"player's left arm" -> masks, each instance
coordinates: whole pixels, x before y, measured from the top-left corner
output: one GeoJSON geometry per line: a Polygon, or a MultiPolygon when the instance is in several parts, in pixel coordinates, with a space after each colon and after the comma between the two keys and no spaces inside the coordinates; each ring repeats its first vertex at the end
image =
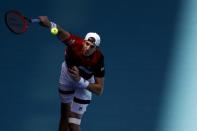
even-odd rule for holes
{"type": "Polygon", "coordinates": [[[95,83],[90,83],[87,87],[88,90],[98,95],[102,95],[104,87],[104,77],[95,77],[95,83]]]}
{"type": "Polygon", "coordinates": [[[83,78],[83,77],[80,76],[79,69],[75,66],[71,68],[68,68],[68,70],[70,74],[70,75],[73,79],[74,80],[78,82],[79,84],[79,88],[83,89],[87,89],[92,92],[96,94],[97,95],[101,95],[103,93],[104,83],[104,76],[102,77],[95,77],[95,83],[91,83],[83,78]]]}
{"type": "Polygon", "coordinates": [[[101,95],[103,93],[104,85],[105,67],[104,69],[104,56],[102,55],[97,65],[97,67],[94,73],[95,83],[89,83],[89,85],[87,87],[88,90],[98,95],[101,95]]]}
{"type": "Polygon", "coordinates": [[[102,57],[102,60],[101,58],[98,64],[98,66],[94,73],[95,83],[91,83],[83,78],[83,77],[80,76],[79,69],[75,66],[71,68],[68,69],[71,77],[76,81],[79,83],[79,88],[87,89],[92,92],[98,95],[101,95],[103,93],[104,85],[104,77],[105,73],[104,62],[104,57],[102,57]]]}
{"type": "Polygon", "coordinates": [[[79,88],[86,89],[87,89],[92,92],[98,95],[101,95],[103,93],[104,85],[104,70],[100,73],[103,73],[99,75],[101,76],[95,76],[95,83],[91,83],[86,80],[82,77],[80,76],[79,69],[75,66],[71,68],[68,68],[68,70],[70,74],[70,75],[73,79],[74,80],[78,82],[79,84],[79,88]]]}

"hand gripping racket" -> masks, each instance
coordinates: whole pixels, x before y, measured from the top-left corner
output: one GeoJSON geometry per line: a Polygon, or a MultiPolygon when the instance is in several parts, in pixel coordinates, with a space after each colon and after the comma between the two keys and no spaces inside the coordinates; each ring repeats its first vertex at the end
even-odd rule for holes
{"type": "Polygon", "coordinates": [[[18,11],[14,10],[9,10],[11,11],[7,11],[5,14],[5,21],[6,25],[10,31],[16,34],[21,34],[27,31],[29,24],[34,23],[39,23],[40,21],[41,20],[37,18],[37,19],[28,18],[18,11]]]}

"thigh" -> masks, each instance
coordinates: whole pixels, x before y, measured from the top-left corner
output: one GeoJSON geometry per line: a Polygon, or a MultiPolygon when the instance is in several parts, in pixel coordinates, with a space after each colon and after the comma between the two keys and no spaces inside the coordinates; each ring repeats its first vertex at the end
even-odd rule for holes
{"type": "Polygon", "coordinates": [[[63,62],[61,68],[60,76],[59,79],[59,83],[65,85],[72,85],[73,87],[76,86],[76,82],[72,79],[68,72],[68,70],[66,62],[63,62]]]}
{"type": "Polygon", "coordinates": [[[59,96],[61,103],[63,103],[67,104],[72,103],[75,93],[75,89],[68,87],[67,87],[64,85],[60,84],[58,91],[59,92],[59,96]]]}
{"type": "Polygon", "coordinates": [[[75,92],[72,103],[71,104],[71,112],[81,115],[83,115],[85,112],[88,106],[89,105],[92,98],[92,93],[89,91],[85,89],[76,89],[75,92]]]}
{"type": "Polygon", "coordinates": [[[71,106],[70,105],[72,104],[68,103],[61,103],[61,117],[66,118],[70,117],[69,116],[71,106]]]}
{"type": "Polygon", "coordinates": [[[70,77],[67,70],[67,67],[64,61],[62,64],[60,77],[59,80],[59,85],[58,90],[60,98],[60,101],[63,103],[71,103],[73,99],[75,92],[75,87],[74,89],[75,84],[71,78],[70,77]]]}

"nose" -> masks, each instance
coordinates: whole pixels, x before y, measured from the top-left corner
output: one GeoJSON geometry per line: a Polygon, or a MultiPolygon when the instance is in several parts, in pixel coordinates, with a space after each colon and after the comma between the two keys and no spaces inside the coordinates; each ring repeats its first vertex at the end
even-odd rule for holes
{"type": "Polygon", "coordinates": [[[87,42],[86,45],[86,49],[89,49],[91,47],[91,43],[87,42]]]}
{"type": "Polygon", "coordinates": [[[87,45],[87,49],[88,51],[91,47],[91,45],[87,45]]]}

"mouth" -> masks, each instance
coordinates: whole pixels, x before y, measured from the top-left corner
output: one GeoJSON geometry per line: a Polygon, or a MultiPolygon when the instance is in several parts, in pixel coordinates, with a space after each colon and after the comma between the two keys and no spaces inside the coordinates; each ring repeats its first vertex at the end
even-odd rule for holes
{"type": "Polygon", "coordinates": [[[85,47],[82,51],[82,53],[85,54],[83,55],[88,54],[88,49],[86,48],[85,47]]]}
{"type": "Polygon", "coordinates": [[[87,55],[91,55],[91,51],[92,53],[93,51],[95,47],[95,46],[92,42],[88,41],[87,40],[84,44],[83,49],[82,51],[84,55],[89,56],[87,55]]]}

